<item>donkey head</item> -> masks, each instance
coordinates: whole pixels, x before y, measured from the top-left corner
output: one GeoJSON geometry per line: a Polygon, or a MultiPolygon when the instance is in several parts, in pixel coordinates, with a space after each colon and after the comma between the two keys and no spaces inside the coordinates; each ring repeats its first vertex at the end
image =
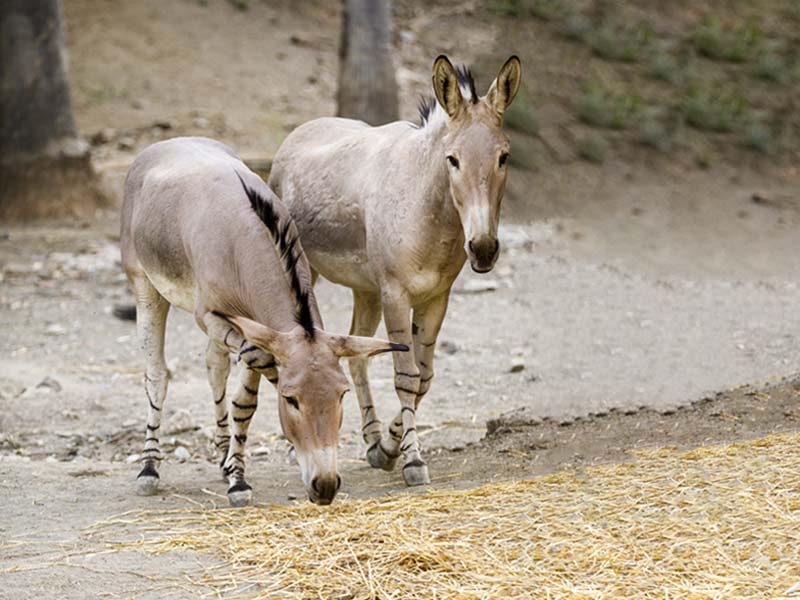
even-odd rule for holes
{"type": "Polygon", "coordinates": [[[309,498],[313,503],[326,505],[332,502],[342,482],[337,470],[337,447],[343,412],[342,399],[349,388],[347,380],[339,364],[341,357],[370,356],[389,351],[408,351],[407,346],[367,337],[336,335],[317,329],[311,337],[306,329],[299,326],[288,332],[281,332],[244,317],[227,317],[247,340],[275,356],[281,368],[278,385],[279,401],[279,416],[284,435],[293,444],[301,471],[301,476],[309,498]]]}
{"type": "Polygon", "coordinates": [[[445,55],[440,55],[433,65],[433,86],[437,100],[449,117],[445,139],[445,156],[441,159],[447,161],[450,192],[464,230],[466,251],[473,271],[488,272],[495,264],[499,251],[497,234],[500,207],[506,183],[509,142],[502,129],[503,115],[517,93],[521,77],[521,65],[518,57],[512,56],[505,63],[485,96],[479,98],[476,93],[473,80],[466,69],[457,71],[445,55]]]}

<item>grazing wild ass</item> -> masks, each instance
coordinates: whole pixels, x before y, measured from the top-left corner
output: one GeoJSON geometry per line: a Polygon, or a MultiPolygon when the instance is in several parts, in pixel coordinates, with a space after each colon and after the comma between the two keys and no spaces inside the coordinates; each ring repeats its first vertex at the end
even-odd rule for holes
{"type": "Polygon", "coordinates": [[[167,313],[172,304],[193,313],[198,326],[209,335],[206,364],[216,412],[216,445],[223,455],[220,466],[230,485],[227,496],[234,507],[249,503],[252,492],[244,477],[244,452],[250,421],[256,411],[259,382],[262,374],[278,388],[279,414],[284,434],[294,446],[310,501],[329,505],[341,485],[336,463],[338,435],[342,417],[342,397],[348,385],[339,363],[339,357],[364,357],[389,350],[409,350],[404,346],[370,338],[329,334],[324,331],[311,283],[311,271],[300,244],[296,227],[286,209],[258,176],[251,172],[225,145],[205,138],[179,138],[151,145],[135,160],[126,178],[121,223],[122,262],[136,297],[138,330],[146,359],[145,388],[148,404],[143,467],[137,479],[140,494],[154,494],[159,478],[157,467],[161,458],[158,435],[169,376],[164,357],[164,335],[167,313]],[[232,351],[243,361],[239,387],[229,408],[225,395],[232,351]]]}
{"type": "Polygon", "coordinates": [[[428,467],[421,458],[416,431],[416,410],[433,377],[433,353],[452,285],[468,256],[473,270],[483,273],[492,269],[500,250],[497,235],[500,206],[506,183],[509,142],[502,129],[503,114],[517,93],[522,72],[518,57],[509,57],[485,96],[479,98],[468,68],[457,69],[442,55],[433,64],[433,87],[438,104],[432,99],[421,103],[421,126],[402,121],[375,128],[359,121],[339,118],[318,118],[295,129],[285,140],[274,159],[269,184],[287,206],[295,220],[315,277],[319,275],[353,290],[354,307],[350,334],[373,335],[383,315],[389,339],[412,347],[412,352],[394,355],[395,386],[402,408],[390,425],[388,438],[382,438],[382,425],[376,412],[369,387],[366,360],[357,356],[349,362],[362,414],[362,434],[368,446],[367,457],[371,466],[391,470],[400,454],[404,454],[403,476],[408,486],[429,483],[428,467]]]}

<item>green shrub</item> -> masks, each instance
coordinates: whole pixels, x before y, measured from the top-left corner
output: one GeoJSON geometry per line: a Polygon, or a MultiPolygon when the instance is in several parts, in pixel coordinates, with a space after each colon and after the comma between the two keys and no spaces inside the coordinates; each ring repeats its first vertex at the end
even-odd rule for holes
{"type": "Polygon", "coordinates": [[[702,88],[698,88],[690,91],[683,99],[682,106],[686,121],[690,125],[698,129],[716,132],[730,132],[734,130],[746,108],[746,101],[739,93],[729,93],[722,91],[714,91],[702,88]]]}
{"type": "Polygon", "coordinates": [[[564,16],[569,12],[567,7],[563,4],[562,0],[496,0],[490,4],[490,8],[495,12],[509,16],[525,18],[526,17],[535,17],[547,21],[554,21],[564,16]]]}
{"type": "Polygon", "coordinates": [[[504,116],[504,123],[508,129],[522,132],[531,135],[536,135],[539,131],[539,124],[536,117],[534,104],[526,94],[521,91],[504,116]]]}
{"type": "Polygon", "coordinates": [[[635,115],[639,107],[640,102],[637,97],[625,94],[618,95],[605,90],[596,84],[589,84],[584,87],[583,92],[577,103],[577,110],[581,120],[590,125],[615,129],[624,129],[635,115]]]}
{"type": "Polygon", "coordinates": [[[664,152],[669,151],[673,143],[671,132],[662,120],[655,114],[645,116],[640,122],[638,133],[639,142],[644,145],[658,150],[664,152]]]}
{"type": "Polygon", "coordinates": [[[653,78],[673,84],[678,83],[682,78],[682,72],[677,59],[667,51],[662,49],[658,49],[650,53],[648,60],[648,72],[653,78]]]}
{"type": "Polygon", "coordinates": [[[580,158],[596,164],[601,164],[605,161],[607,148],[605,141],[600,137],[595,135],[591,135],[578,140],[578,153],[580,158]]]}
{"type": "Polygon", "coordinates": [[[724,26],[718,18],[710,17],[703,20],[694,31],[694,45],[700,53],[710,58],[725,60],[732,62],[745,62],[751,59],[756,55],[761,43],[763,35],[758,25],[751,21],[732,27],[724,26]]]}
{"type": "Polygon", "coordinates": [[[625,62],[636,62],[652,39],[652,31],[646,27],[629,27],[621,26],[611,23],[605,23],[598,29],[589,34],[587,40],[594,53],[603,58],[625,62]]]}
{"type": "Polygon", "coordinates": [[[791,67],[786,59],[775,49],[770,49],[760,53],[757,59],[755,70],[757,76],[762,79],[776,83],[787,83],[791,78],[791,67]]]}
{"type": "Polygon", "coordinates": [[[772,149],[774,144],[774,140],[772,132],[769,126],[761,119],[757,118],[749,119],[745,125],[742,134],[742,143],[746,148],[763,153],[769,153],[772,149]]]}
{"type": "Polygon", "coordinates": [[[562,31],[565,36],[573,41],[586,42],[590,37],[593,27],[592,21],[587,16],[576,13],[568,16],[565,20],[562,26],[562,31]]]}

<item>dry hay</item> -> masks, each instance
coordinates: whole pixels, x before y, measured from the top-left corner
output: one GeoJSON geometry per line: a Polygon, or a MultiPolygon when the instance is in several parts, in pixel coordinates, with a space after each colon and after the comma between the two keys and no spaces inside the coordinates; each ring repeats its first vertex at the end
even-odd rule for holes
{"type": "Polygon", "coordinates": [[[465,491],[442,491],[384,499],[348,500],[324,508],[306,504],[241,510],[194,508],[134,513],[102,525],[134,524],[145,529],[142,541],[113,546],[117,548],[142,548],[155,553],[189,549],[222,561],[192,581],[211,596],[254,598],[383,598],[406,599],[490,598],[680,598],[691,599],[800,598],[800,433],[775,435],[747,443],[705,447],[681,453],[669,447],[636,452],[636,462],[569,471],[522,482],[494,484],[465,491]]]}

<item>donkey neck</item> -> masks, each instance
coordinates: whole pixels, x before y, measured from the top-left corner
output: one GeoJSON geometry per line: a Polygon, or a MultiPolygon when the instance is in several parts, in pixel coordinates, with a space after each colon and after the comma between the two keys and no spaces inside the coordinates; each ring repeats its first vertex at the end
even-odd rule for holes
{"type": "Polygon", "coordinates": [[[418,164],[419,172],[423,174],[421,181],[422,188],[417,217],[419,221],[436,226],[434,234],[438,240],[458,240],[463,244],[463,227],[451,197],[445,152],[445,144],[444,139],[447,132],[447,125],[445,120],[441,118],[429,123],[419,130],[418,164]]]}

